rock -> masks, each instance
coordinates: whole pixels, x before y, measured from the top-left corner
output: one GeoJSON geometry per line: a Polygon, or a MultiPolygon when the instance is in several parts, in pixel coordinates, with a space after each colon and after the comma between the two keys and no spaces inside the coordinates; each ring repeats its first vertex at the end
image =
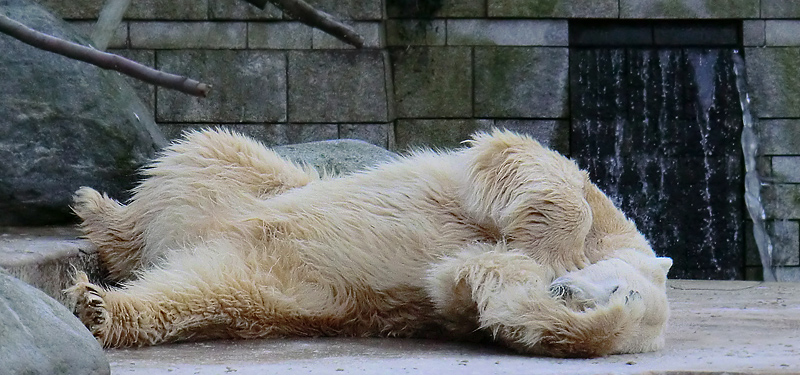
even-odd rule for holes
{"type": "Polygon", "coordinates": [[[75,269],[84,271],[94,280],[102,280],[105,275],[105,269],[100,267],[100,262],[96,247],[87,240],[79,238],[81,233],[76,226],[68,227],[0,227],[0,268],[4,269],[11,275],[35,287],[66,306],[70,305],[69,300],[62,290],[72,285],[72,277],[75,269]]]}
{"type": "Polygon", "coordinates": [[[109,364],[99,344],[90,333],[69,310],[37,289],[11,276],[0,270],[0,334],[0,359],[3,374],[110,374],[109,364]]]}
{"type": "Polygon", "coordinates": [[[299,164],[307,164],[316,168],[321,172],[323,171],[334,174],[345,174],[359,171],[377,164],[395,159],[397,155],[382,148],[360,140],[343,139],[341,140],[333,140],[313,142],[274,147],[273,150],[281,156],[299,164]]]}
{"type": "MultiPolygon", "coordinates": [[[[73,192],[82,185],[91,186],[123,200],[137,178],[135,170],[166,144],[149,111],[119,74],[32,47],[0,33],[0,75],[4,94],[0,98],[0,213],[0,225],[37,225],[67,222],[75,219],[68,208],[73,192]]],[[[79,36],[64,22],[29,0],[0,0],[0,13],[45,33],[87,45],[87,40],[79,36]]]]}

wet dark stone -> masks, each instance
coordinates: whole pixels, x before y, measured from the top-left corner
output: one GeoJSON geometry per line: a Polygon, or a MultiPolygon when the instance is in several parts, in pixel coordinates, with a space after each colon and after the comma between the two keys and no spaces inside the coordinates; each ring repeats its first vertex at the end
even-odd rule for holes
{"type": "Polygon", "coordinates": [[[734,47],[741,44],[741,23],[733,20],[606,20],[592,19],[594,20],[571,20],[569,25],[570,47],[635,47],[686,47],[690,46],[705,47],[734,47]]]}
{"type": "Polygon", "coordinates": [[[743,278],[744,248],[743,172],[740,139],[742,120],[733,70],[733,50],[714,49],[576,49],[571,52],[571,68],[572,157],[583,167],[588,169],[592,178],[621,208],[650,240],[657,254],[672,257],[675,264],[669,276],[711,279],[743,278]]]}
{"type": "Polygon", "coordinates": [[[569,31],[570,45],[575,46],[623,45],[630,46],[638,46],[636,45],[651,46],[653,43],[653,28],[648,24],[640,22],[624,23],[605,23],[607,22],[585,24],[587,23],[571,22],[569,31]]]}

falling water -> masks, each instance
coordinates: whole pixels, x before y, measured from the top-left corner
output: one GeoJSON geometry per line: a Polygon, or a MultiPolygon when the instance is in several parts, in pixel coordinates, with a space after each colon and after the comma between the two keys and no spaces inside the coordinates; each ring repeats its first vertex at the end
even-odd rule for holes
{"type": "Polygon", "coordinates": [[[741,138],[745,167],[745,203],[753,223],[753,235],[759,252],[763,270],[763,277],[765,281],[777,281],[772,264],[772,258],[773,248],[764,223],[766,217],[764,208],[761,202],[760,195],[761,182],[757,170],[756,159],[758,148],[758,138],[755,132],[753,118],[749,108],[750,100],[747,90],[745,73],[743,60],[737,50],[734,56],[734,72],[736,76],[736,85],[739,92],[740,103],[742,110],[743,125],[741,138]]]}
{"type": "Polygon", "coordinates": [[[658,254],[672,257],[675,262],[670,277],[727,279],[742,278],[744,267],[744,205],[741,163],[742,148],[738,141],[741,130],[742,117],[731,49],[676,48],[672,49],[594,48],[571,51],[571,76],[572,158],[589,171],[592,178],[636,224],[649,240],[658,254]]]}

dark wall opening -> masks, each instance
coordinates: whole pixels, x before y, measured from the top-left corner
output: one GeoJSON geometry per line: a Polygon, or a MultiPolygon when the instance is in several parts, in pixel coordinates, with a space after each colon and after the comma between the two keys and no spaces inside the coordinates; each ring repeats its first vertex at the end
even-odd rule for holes
{"type": "Polygon", "coordinates": [[[570,23],[570,99],[572,156],[580,166],[589,170],[591,177],[622,209],[648,238],[659,255],[672,257],[675,264],[669,275],[676,278],[739,279],[744,277],[743,161],[740,140],[742,117],[734,70],[741,41],[740,22],[702,22],[640,21],[614,22],[589,20],[570,23]]]}

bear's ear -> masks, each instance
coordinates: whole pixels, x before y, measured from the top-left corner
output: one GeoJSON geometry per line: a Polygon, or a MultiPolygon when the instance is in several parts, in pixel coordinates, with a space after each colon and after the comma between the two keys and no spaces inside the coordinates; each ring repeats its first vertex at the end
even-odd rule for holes
{"type": "Polygon", "coordinates": [[[657,265],[661,267],[666,275],[666,273],[667,273],[673,264],[673,260],[671,258],[667,257],[657,257],[655,260],[657,265]]]}

